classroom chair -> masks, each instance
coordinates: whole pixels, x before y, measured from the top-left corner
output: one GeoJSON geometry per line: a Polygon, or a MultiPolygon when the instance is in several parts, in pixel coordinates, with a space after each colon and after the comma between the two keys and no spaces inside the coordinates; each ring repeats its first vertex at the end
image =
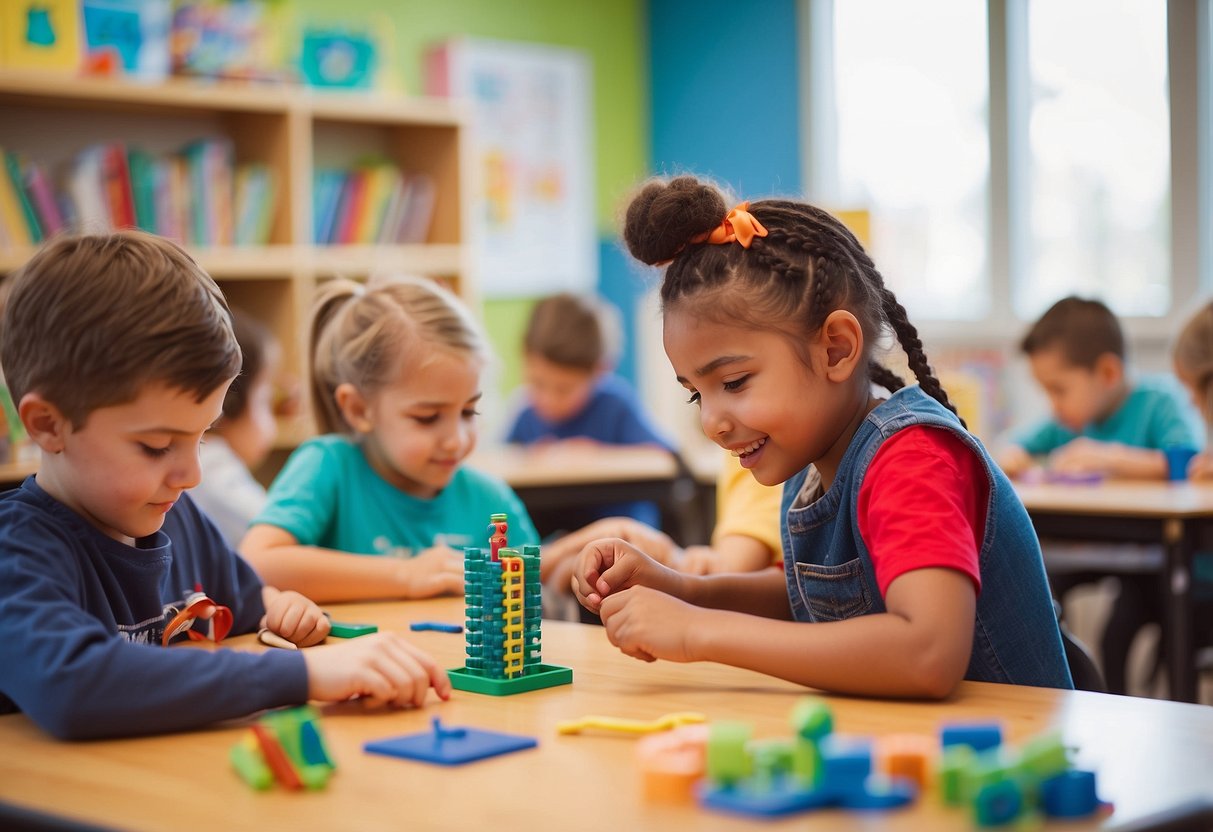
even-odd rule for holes
{"type": "Polygon", "coordinates": [[[1075,688],[1081,690],[1106,693],[1107,688],[1101,672],[1088,648],[1070,631],[1064,622],[1061,604],[1054,598],[1053,603],[1057,617],[1065,654],[1075,688]]]}

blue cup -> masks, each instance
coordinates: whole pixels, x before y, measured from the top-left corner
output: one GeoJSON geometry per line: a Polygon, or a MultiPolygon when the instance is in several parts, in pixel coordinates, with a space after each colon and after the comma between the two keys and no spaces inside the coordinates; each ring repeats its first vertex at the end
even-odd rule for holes
{"type": "Polygon", "coordinates": [[[1187,471],[1189,463],[1197,453],[1197,449],[1187,446],[1169,446],[1163,450],[1167,459],[1168,477],[1170,481],[1182,481],[1187,479],[1187,471]]]}

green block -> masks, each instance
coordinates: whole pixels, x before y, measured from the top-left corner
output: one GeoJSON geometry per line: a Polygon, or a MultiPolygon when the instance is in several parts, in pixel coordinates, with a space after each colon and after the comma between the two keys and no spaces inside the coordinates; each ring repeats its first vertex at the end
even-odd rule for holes
{"type": "Polygon", "coordinates": [[[813,697],[804,697],[794,707],[790,716],[791,729],[800,737],[811,740],[820,740],[833,731],[833,722],[832,713],[828,705],[824,700],[813,697]]]}
{"type": "Polygon", "coordinates": [[[964,803],[963,783],[970,768],[976,764],[976,756],[971,747],[967,745],[954,745],[944,750],[937,769],[940,796],[945,804],[951,806],[958,806],[964,803]]]}
{"type": "Polygon", "coordinates": [[[711,781],[722,786],[729,786],[749,777],[752,772],[752,758],[746,748],[751,736],[752,730],[748,723],[722,721],[711,723],[706,751],[706,774],[711,781]]]}
{"type": "Polygon", "coordinates": [[[1022,774],[1028,779],[1043,780],[1070,769],[1070,762],[1067,750],[1063,743],[1059,732],[1050,732],[1033,738],[1022,746],[1019,766],[1022,774]]]}
{"type": "Polygon", "coordinates": [[[522,675],[512,678],[503,678],[484,676],[472,671],[465,667],[448,670],[453,689],[496,696],[504,696],[572,683],[572,672],[570,668],[552,665],[538,665],[525,671],[522,675]]]}

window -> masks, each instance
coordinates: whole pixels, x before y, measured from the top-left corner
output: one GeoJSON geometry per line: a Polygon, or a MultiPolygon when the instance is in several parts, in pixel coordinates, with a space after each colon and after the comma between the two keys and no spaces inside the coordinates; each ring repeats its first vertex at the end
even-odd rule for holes
{"type": "Polygon", "coordinates": [[[928,329],[997,337],[1017,332],[1060,296],[1072,293],[1100,296],[1129,321],[1129,330],[1164,338],[1170,318],[1180,316],[1213,282],[1213,193],[1210,59],[1213,0],[987,0],[801,0],[806,194],[824,207],[870,210],[872,256],[913,319],[927,322],[928,329]]]}
{"type": "Polygon", "coordinates": [[[981,318],[989,308],[988,249],[989,160],[986,14],[983,6],[970,0],[847,0],[834,4],[833,43],[837,109],[837,183],[825,200],[841,207],[866,207],[871,213],[872,254],[886,281],[914,317],[981,318]]]}
{"type": "Polygon", "coordinates": [[[1030,249],[1015,295],[1017,312],[1024,318],[1036,318],[1050,303],[1071,292],[1101,297],[1120,315],[1163,316],[1170,308],[1170,132],[1167,81],[1166,7],[1155,0],[1123,0],[1111,6],[1103,0],[1036,0],[1028,6],[1029,111],[1027,121],[1029,160],[1027,202],[1030,249]]]}

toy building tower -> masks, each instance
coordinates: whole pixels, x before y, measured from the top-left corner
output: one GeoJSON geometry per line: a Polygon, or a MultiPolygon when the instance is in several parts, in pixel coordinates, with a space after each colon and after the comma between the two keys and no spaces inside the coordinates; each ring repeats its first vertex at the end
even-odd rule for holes
{"type": "Polygon", "coordinates": [[[507,538],[508,526],[506,514],[493,514],[488,529],[490,550],[473,547],[465,548],[466,662],[465,667],[449,670],[449,676],[455,689],[494,695],[506,695],[571,683],[572,669],[541,664],[541,614],[540,551],[538,546],[525,546],[520,549],[509,548],[507,538]]]}

